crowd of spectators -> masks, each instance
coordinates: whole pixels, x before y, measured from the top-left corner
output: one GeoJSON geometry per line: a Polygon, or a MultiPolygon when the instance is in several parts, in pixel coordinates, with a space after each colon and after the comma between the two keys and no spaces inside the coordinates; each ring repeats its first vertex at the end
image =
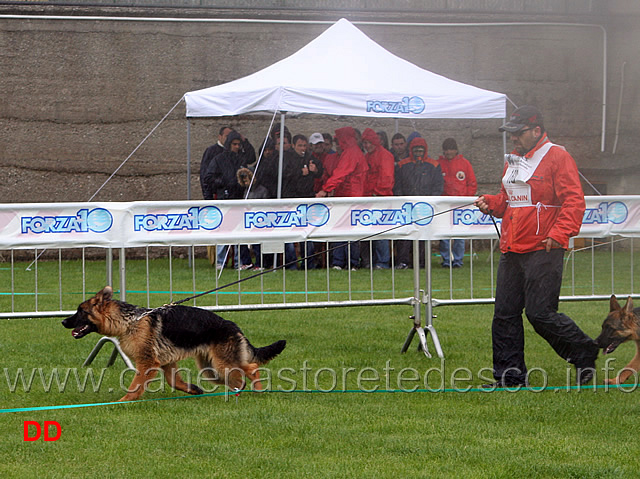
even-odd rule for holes
{"type": "MultiPolygon", "coordinates": [[[[472,196],[476,194],[476,179],[470,162],[459,153],[455,138],[447,138],[442,145],[442,154],[438,159],[430,158],[427,141],[416,130],[407,136],[395,132],[390,143],[386,132],[366,128],[363,132],[350,126],[337,129],[334,134],[315,132],[308,136],[301,134],[292,135],[288,128],[276,123],[258,153],[242,134],[227,126],[221,127],[215,144],[205,150],[200,167],[200,181],[204,200],[230,200],[235,199],[394,196],[438,196],[443,195],[472,196]],[[280,147],[283,151],[282,173],[279,170],[280,147]]],[[[282,263],[289,269],[305,268],[310,269],[329,267],[337,270],[365,268],[388,269],[394,264],[396,269],[412,268],[413,262],[411,241],[395,241],[381,240],[330,243],[329,254],[313,254],[324,250],[325,244],[316,242],[286,243],[283,255],[262,255],[259,245],[242,245],[233,249],[233,267],[240,270],[270,268],[282,263]]],[[[443,268],[457,268],[462,266],[465,247],[463,239],[439,242],[443,268]]],[[[230,249],[227,245],[209,249],[209,260],[220,270],[227,264],[230,249]]],[[[424,267],[424,242],[421,242],[420,266],[424,267]]]]}

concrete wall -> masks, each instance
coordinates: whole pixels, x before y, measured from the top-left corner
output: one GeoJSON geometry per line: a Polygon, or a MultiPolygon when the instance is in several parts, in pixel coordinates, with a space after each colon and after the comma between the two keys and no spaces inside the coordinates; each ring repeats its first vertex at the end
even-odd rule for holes
{"type": "MultiPolygon", "coordinates": [[[[350,2],[370,10],[352,13],[295,8],[295,1],[279,11],[251,10],[244,1],[245,10],[126,8],[121,9],[0,5],[0,162],[0,202],[87,201],[173,107],[178,106],[94,199],[108,201],[187,199],[186,129],[185,110],[180,100],[184,92],[226,82],[257,71],[293,53],[328,28],[326,24],[233,22],[230,17],[332,20],[345,16],[351,20],[438,21],[571,21],[606,23],[608,34],[607,153],[600,154],[603,77],[603,30],[592,26],[553,26],[535,25],[464,27],[456,26],[358,25],[365,33],[388,50],[424,68],[453,79],[507,94],[515,104],[535,103],[543,110],[552,140],[567,146],[591,180],[606,186],[608,193],[635,193],[637,132],[640,121],[638,102],[638,10],[626,2],[612,2],[622,13],[609,16],[586,6],[593,3],[567,0],[562,2],[400,2],[401,7],[423,8],[419,15],[404,15],[399,7],[392,15],[378,2],[350,2]],[[9,18],[6,13],[85,15],[227,18],[226,22],[131,21],[76,19],[9,18]],[[611,154],[616,121],[621,65],[627,61],[616,156],[611,154]],[[479,15],[469,13],[470,5],[483,11],[479,15]]],[[[400,132],[420,131],[429,143],[431,156],[439,156],[442,139],[455,136],[462,152],[473,161],[483,191],[494,191],[499,181],[503,143],[498,120],[400,122],[400,132]]],[[[201,198],[197,173],[202,151],[213,142],[220,124],[231,124],[258,146],[269,128],[270,117],[244,117],[192,121],[192,198],[201,198]]],[[[291,132],[332,131],[343,125],[395,132],[396,122],[355,118],[311,117],[288,122],[291,132]]],[[[331,58],[318,59],[331,68],[331,58]]]]}

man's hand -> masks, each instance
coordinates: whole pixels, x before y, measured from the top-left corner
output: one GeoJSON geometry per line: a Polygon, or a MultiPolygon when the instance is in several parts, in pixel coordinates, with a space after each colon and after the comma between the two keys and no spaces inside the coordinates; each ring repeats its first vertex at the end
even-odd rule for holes
{"type": "Polygon", "coordinates": [[[326,191],[322,190],[321,190],[317,192],[316,195],[317,198],[327,197],[328,193],[326,191]]]}
{"type": "Polygon", "coordinates": [[[484,214],[489,214],[490,210],[488,205],[485,200],[484,196],[479,196],[474,202],[474,206],[475,206],[484,214]]]}
{"type": "Polygon", "coordinates": [[[553,249],[561,248],[561,246],[558,242],[553,239],[549,237],[542,241],[542,243],[546,245],[545,246],[546,252],[550,252],[552,248],[553,249]]]}

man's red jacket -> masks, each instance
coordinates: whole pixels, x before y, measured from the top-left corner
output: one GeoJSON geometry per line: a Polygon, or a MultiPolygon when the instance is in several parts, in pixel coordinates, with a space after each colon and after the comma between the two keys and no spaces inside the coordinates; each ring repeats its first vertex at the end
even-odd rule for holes
{"type": "MultiPolygon", "coordinates": [[[[569,238],[578,234],[581,226],[584,213],[586,207],[577,167],[573,158],[563,147],[555,145],[546,153],[529,179],[526,183],[531,186],[531,202],[534,206],[514,207],[510,206],[504,178],[500,193],[496,195],[484,195],[485,201],[494,216],[502,218],[500,248],[502,252],[525,253],[544,249],[543,239],[551,238],[560,244],[563,249],[568,249],[569,238]]],[[[534,153],[550,141],[545,133],[535,147],[524,156],[530,160],[534,153]]],[[[504,174],[509,166],[505,162],[504,174]]]]}
{"type": "Polygon", "coordinates": [[[362,139],[371,142],[376,148],[371,152],[364,155],[366,159],[369,167],[366,178],[364,196],[393,196],[394,176],[395,163],[393,154],[383,147],[377,134],[370,128],[366,128],[362,135],[362,139]]]}
{"type": "Polygon", "coordinates": [[[444,182],[444,189],[443,194],[447,196],[472,196],[476,194],[477,186],[476,178],[472,167],[469,161],[460,154],[450,160],[441,155],[438,160],[442,171],[444,182]]]}
{"type": "Polygon", "coordinates": [[[351,127],[344,127],[336,130],[336,137],[342,150],[338,163],[331,176],[327,179],[322,188],[325,192],[330,192],[334,191],[334,196],[339,197],[359,197],[364,195],[364,184],[366,177],[368,166],[363,154],[358,145],[354,129],[351,127]]]}

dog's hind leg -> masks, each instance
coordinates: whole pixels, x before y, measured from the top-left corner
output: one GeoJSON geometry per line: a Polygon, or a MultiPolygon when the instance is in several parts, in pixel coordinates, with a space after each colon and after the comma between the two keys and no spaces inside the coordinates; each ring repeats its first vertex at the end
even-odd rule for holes
{"type": "Polygon", "coordinates": [[[628,364],[623,368],[615,379],[607,380],[606,379],[606,383],[616,385],[623,384],[631,375],[640,371],[640,341],[636,341],[636,352],[634,356],[628,364]]]}
{"type": "Polygon", "coordinates": [[[221,376],[213,362],[205,355],[198,355],[195,357],[197,366],[200,371],[200,375],[202,380],[209,381],[213,382],[217,384],[224,384],[224,378],[221,376]]]}
{"type": "Polygon", "coordinates": [[[218,359],[216,362],[216,367],[223,375],[223,382],[229,389],[238,391],[243,390],[246,386],[245,378],[247,374],[244,368],[236,364],[232,364],[218,359]]]}
{"type": "Polygon", "coordinates": [[[135,375],[129,387],[126,395],[122,397],[119,401],[133,401],[138,399],[144,392],[148,383],[155,377],[160,368],[159,362],[150,361],[146,362],[136,361],[136,370],[135,375]]]}
{"type": "Polygon", "coordinates": [[[196,395],[203,394],[202,389],[197,386],[193,384],[187,383],[182,380],[180,373],[175,362],[162,366],[164,375],[169,385],[174,389],[180,390],[187,393],[196,395]]]}
{"type": "Polygon", "coordinates": [[[263,390],[262,383],[261,385],[260,378],[259,365],[256,363],[251,363],[243,367],[243,369],[247,376],[251,381],[251,388],[257,391],[263,390]]]}

